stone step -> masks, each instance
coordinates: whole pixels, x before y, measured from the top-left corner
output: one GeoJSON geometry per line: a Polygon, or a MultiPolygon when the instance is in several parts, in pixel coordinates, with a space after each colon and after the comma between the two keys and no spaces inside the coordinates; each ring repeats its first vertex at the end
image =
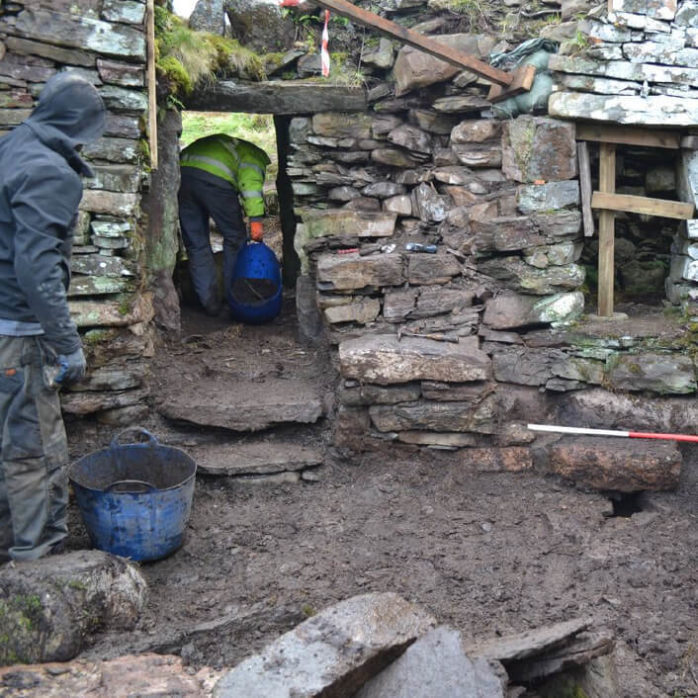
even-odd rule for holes
{"type": "Polygon", "coordinates": [[[253,432],[288,423],[313,424],[327,413],[324,390],[319,386],[303,380],[289,379],[266,380],[262,382],[238,380],[223,380],[219,374],[200,379],[196,384],[182,385],[182,389],[157,405],[158,413],[170,419],[210,427],[220,427],[240,432],[253,432]]]}
{"type": "Polygon", "coordinates": [[[266,482],[270,476],[275,481],[296,481],[304,477],[304,470],[322,465],[325,457],[324,448],[319,444],[298,444],[288,439],[265,436],[258,436],[234,442],[211,444],[203,444],[186,448],[187,453],[196,461],[198,474],[218,476],[239,476],[253,481],[263,477],[266,482]]]}

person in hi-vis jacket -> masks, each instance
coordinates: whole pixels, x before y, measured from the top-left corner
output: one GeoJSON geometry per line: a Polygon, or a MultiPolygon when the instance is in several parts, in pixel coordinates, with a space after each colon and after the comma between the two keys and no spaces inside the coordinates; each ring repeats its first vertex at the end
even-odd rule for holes
{"type": "Polygon", "coordinates": [[[213,219],[223,238],[223,277],[225,301],[230,299],[233,272],[238,252],[247,238],[242,213],[248,218],[250,239],[261,243],[263,236],[263,220],[265,212],[263,190],[266,168],[271,161],[264,151],[252,143],[224,134],[215,134],[196,140],[182,150],[180,157],[181,173],[181,184],[178,197],[180,226],[189,261],[190,274],[196,295],[207,314],[216,316],[220,311],[222,302],[217,285],[214,258],[210,242],[209,219],[213,219]]]}

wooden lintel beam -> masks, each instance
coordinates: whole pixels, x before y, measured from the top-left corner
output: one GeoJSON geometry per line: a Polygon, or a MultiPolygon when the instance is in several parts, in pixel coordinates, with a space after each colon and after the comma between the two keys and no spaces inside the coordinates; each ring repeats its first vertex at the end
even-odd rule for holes
{"type": "Polygon", "coordinates": [[[576,140],[601,142],[659,148],[678,149],[681,143],[681,134],[673,131],[658,131],[633,127],[618,126],[598,124],[577,123],[576,128],[576,140]]]}
{"type": "Polygon", "coordinates": [[[462,69],[468,70],[493,83],[504,86],[509,86],[513,80],[513,74],[498,69],[474,57],[452,48],[430,37],[418,33],[356,6],[346,0],[314,0],[315,3],[342,16],[374,29],[379,32],[421,50],[462,69]]]}
{"type": "Polygon", "coordinates": [[[591,205],[593,209],[599,209],[613,211],[618,211],[684,220],[691,220],[694,216],[695,206],[691,203],[671,201],[646,197],[594,191],[592,195],[591,205]]]}

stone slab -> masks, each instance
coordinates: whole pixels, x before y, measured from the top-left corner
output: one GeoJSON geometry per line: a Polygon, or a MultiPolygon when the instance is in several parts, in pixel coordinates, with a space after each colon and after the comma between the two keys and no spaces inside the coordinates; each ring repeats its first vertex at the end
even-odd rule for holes
{"type": "Polygon", "coordinates": [[[273,440],[265,437],[258,440],[251,441],[247,439],[243,442],[214,445],[207,444],[204,448],[190,447],[186,450],[197,464],[197,472],[209,475],[228,476],[251,475],[263,475],[302,470],[308,467],[320,466],[324,460],[324,452],[320,448],[300,445],[289,441],[273,440]]]}
{"type": "Polygon", "coordinates": [[[464,382],[489,379],[491,373],[491,363],[489,357],[479,349],[477,337],[462,338],[458,343],[441,342],[425,338],[405,337],[400,341],[396,335],[376,335],[347,340],[339,344],[340,373],[345,377],[383,385],[408,382],[414,380],[432,380],[450,382],[464,382]]]}
{"type": "Polygon", "coordinates": [[[214,689],[215,698],[320,698],[340,698],[352,695],[369,679],[404,652],[409,645],[436,624],[427,613],[393,593],[373,593],[348,599],[322,611],[269,645],[260,653],[249,658],[223,676],[214,689]]]}
{"type": "Polygon", "coordinates": [[[472,657],[479,657],[507,663],[512,661],[525,659],[548,651],[563,644],[592,625],[592,618],[585,618],[566,621],[552,625],[502,637],[473,642],[466,642],[464,647],[467,654],[472,657]]]}
{"type": "Polygon", "coordinates": [[[236,431],[253,432],[284,423],[314,423],[325,414],[324,402],[318,388],[299,380],[284,380],[268,381],[262,386],[258,383],[235,382],[233,390],[228,381],[222,380],[219,375],[202,379],[197,386],[184,385],[176,397],[172,397],[157,406],[159,413],[171,419],[207,426],[220,427],[236,431]]]}
{"type": "Polygon", "coordinates": [[[317,263],[317,279],[319,288],[326,290],[355,290],[371,287],[397,286],[404,282],[403,259],[401,253],[390,253],[374,256],[361,256],[358,252],[346,254],[324,254],[319,257],[317,263]]]}
{"type": "Polygon", "coordinates": [[[498,425],[498,406],[495,396],[487,396],[478,404],[458,402],[429,401],[421,400],[415,402],[396,405],[374,405],[369,408],[369,414],[372,422],[379,432],[392,432],[429,430],[437,432],[471,432],[489,434],[497,433],[498,425]]]}
{"type": "Polygon", "coordinates": [[[457,631],[442,625],[423,636],[410,646],[404,654],[361,688],[354,698],[500,698],[504,696],[501,682],[484,659],[471,660],[463,651],[461,634],[457,631]]]}
{"type": "Polygon", "coordinates": [[[626,96],[598,95],[583,93],[557,92],[550,96],[548,107],[551,116],[567,119],[582,119],[626,125],[666,127],[669,122],[673,127],[694,126],[698,121],[698,99],[689,99],[659,95],[643,97],[639,96],[626,96]]]}

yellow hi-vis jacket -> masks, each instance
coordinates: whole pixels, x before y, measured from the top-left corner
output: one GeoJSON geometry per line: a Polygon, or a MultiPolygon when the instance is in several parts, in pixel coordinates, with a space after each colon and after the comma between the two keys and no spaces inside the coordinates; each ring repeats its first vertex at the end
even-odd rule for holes
{"type": "Polygon", "coordinates": [[[223,134],[216,134],[196,140],[182,150],[180,157],[180,166],[198,168],[225,180],[233,186],[241,198],[245,214],[251,218],[264,216],[265,210],[263,196],[263,188],[266,166],[270,163],[270,159],[264,151],[252,143],[223,134]]]}

